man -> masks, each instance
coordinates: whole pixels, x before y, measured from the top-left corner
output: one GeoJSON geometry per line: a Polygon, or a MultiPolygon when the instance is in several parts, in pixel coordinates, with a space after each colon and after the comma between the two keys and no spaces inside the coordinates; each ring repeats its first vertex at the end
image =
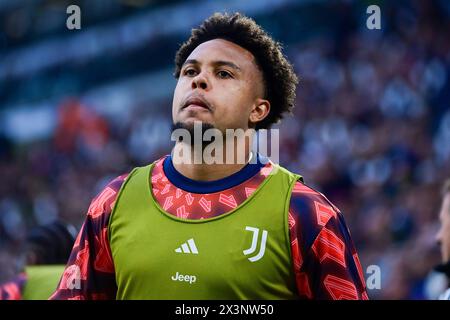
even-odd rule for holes
{"type": "Polygon", "coordinates": [[[26,262],[25,263],[24,271],[18,275],[15,279],[0,286],[0,300],[45,300],[49,298],[56,288],[64,270],[64,266],[69,256],[76,235],[76,231],[74,227],[58,221],[42,226],[38,226],[31,231],[27,238],[24,258],[26,262]]]}
{"type": "MultiPolygon", "coordinates": [[[[441,249],[442,260],[442,264],[436,267],[435,269],[440,272],[444,273],[450,279],[450,178],[445,183],[442,192],[443,199],[439,216],[440,224],[440,228],[436,236],[436,239],[440,245],[441,249]]],[[[450,300],[450,287],[440,296],[439,300],[450,300]]]]}
{"type": "MultiPolygon", "coordinates": [[[[253,140],[239,135],[222,140],[235,142],[231,149],[220,147],[210,154],[222,160],[232,153],[244,156],[245,161],[206,164],[201,153],[209,146],[205,140],[199,150],[190,140],[177,139],[171,155],[163,157],[148,166],[137,169],[112,181],[92,202],[82,229],[77,238],[65,272],[52,299],[358,299],[367,299],[362,269],[341,212],[320,193],[305,185],[301,177],[282,168],[250,150],[253,140]]],[[[293,108],[297,79],[291,65],[282,54],[280,45],[271,38],[252,20],[239,14],[215,14],[205,21],[180,48],[176,55],[175,75],[178,80],[173,99],[172,112],[174,127],[195,134],[196,125],[200,123],[201,132],[206,134],[208,128],[224,134],[227,129],[251,130],[268,128],[293,108]]]]}

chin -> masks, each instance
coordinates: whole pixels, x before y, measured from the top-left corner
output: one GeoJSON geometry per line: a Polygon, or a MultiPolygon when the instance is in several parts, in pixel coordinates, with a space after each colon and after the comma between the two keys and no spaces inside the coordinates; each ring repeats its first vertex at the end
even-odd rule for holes
{"type": "Polygon", "coordinates": [[[185,129],[193,133],[195,120],[196,121],[198,121],[202,123],[202,133],[209,129],[211,129],[215,128],[213,124],[197,119],[191,119],[193,120],[176,121],[172,126],[172,131],[176,129],[185,129]]]}

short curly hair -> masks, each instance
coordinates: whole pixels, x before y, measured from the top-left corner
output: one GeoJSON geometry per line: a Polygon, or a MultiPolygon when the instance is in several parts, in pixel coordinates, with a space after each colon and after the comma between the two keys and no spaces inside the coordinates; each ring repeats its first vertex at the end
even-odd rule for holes
{"type": "Polygon", "coordinates": [[[263,73],[265,98],[271,103],[271,108],[269,114],[262,120],[256,124],[256,129],[266,129],[270,128],[272,124],[279,122],[283,117],[284,112],[291,113],[295,103],[296,87],[298,83],[298,79],[291,64],[282,53],[282,48],[281,44],[273,39],[253,20],[239,13],[227,14],[229,13],[215,13],[203,22],[198,28],[192,29],[190,38],[182,44],[176,54],[175,61],[175,70],[174,75],[178,80],[181,70],[183,64],[194,49],[202,43],[215,39],[223,39],[234,43],[242,47],[252,53],[255,58],[257,65],[263,73]]]}

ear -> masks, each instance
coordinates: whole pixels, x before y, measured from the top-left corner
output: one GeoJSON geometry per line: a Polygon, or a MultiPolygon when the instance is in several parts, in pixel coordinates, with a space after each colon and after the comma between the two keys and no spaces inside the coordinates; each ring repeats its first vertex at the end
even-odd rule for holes
{"type": "Polygon", "coordinates": [[[270,112],[270,102],[267,100],[259,98],[257,98],[250,113],[249,118],[249,122],[253,124],[254,125],[262,120],[267,117],[270,112]]]}

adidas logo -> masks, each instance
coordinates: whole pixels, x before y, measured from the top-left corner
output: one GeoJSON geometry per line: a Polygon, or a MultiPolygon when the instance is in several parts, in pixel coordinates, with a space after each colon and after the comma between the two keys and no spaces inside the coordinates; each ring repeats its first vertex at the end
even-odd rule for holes
{"type": "Polygon", "coordinates": [[[183,243],[180,248],[175,249],[175,252],[180,253],[185,253],[190,254],[190,253],[194,254],[198,254],[198,251],[193,238],[190,239],[186,241],[188,242],[183,243]]]}

